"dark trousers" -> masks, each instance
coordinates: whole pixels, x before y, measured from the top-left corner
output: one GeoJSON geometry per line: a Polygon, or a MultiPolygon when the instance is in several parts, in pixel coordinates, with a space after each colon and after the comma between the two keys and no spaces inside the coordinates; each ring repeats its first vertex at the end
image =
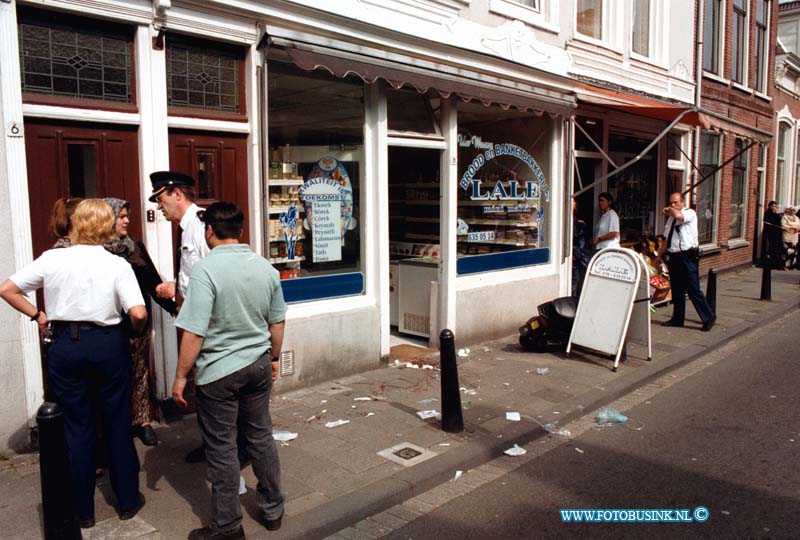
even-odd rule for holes
{"type": "Polygon", "coordinates": [[[700,287],[699,281],[698,264],[692,257],[684,253],[670,253],[668,263],[673,306],[672,320],[679,324],[683,324],[685,317],[685,295],[687,292],[703,324],[708,323],[715,316],[700,287]]]}
{"type": "Polygon", "coordinates": [[[254,363],[212,383],[197,386],[197,413],[206,450],[207,472],[211,488],[211,528],[216,531],[230,531],[240,527],[242,516],[238,493],[239,485],[239,467],[237,431],[241,430],[248,455],[252,461],[253,470],[257,479],[258,505],[265,518],[274,520],[284,512],[284,497],[281,490],[279,457],[272,433],[272,426],[269,411],[269,396],[272,388],[271,365],[268,353],[264,354],[254,363]]]}
{"type": "Polygon", "coordinates": [[[54,399],[64,410],[66,439],[70,457],[72,487],[79,519],[93,519],[96,457],[96,406],[100,412],[109,455],[109,471],[112,487],[117,497],[117,510],[123,512],[138,506],[139,478],[139,463],[131,435],[131,359],[126,336],[120,326],[106,328],[82,329],[76,341],[67,330],[57,334],[47,353],[48,383],[54,399]]]}

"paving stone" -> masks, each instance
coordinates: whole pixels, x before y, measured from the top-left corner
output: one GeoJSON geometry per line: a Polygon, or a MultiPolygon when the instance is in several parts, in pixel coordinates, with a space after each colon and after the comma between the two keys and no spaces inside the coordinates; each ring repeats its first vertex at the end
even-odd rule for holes
{"type": "Polygon", "coordinates": [[[405,525],[408,521],[403,520],[396,516],[386,511],[377,514],[372,516],[368,519],[375,522],[379,525],[383,527],[389,528],[391,530],[395,530],[405,525]]]}
{"type": "Polygon", "coordinates": [[[406,522],[410,522],[413,521],[422,515],[421,513],[414,510],[402,504],[394,506],[386,511],[391,514],[406,522]]]}

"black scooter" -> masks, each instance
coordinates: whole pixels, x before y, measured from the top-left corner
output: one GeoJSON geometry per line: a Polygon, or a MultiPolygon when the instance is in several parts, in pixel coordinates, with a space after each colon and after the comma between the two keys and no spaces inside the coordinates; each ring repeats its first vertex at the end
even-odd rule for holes
{"type": "Polygon", "coordinates": [[[520,335],[519,342],[524,350],[536,352],[546,352],[549,341],[565,346],[570,337],[577,308],[578,298],[573,296],[557,298],[539,305],[538,310],[539,315],[528,320],[519,330],[520,335]]]}

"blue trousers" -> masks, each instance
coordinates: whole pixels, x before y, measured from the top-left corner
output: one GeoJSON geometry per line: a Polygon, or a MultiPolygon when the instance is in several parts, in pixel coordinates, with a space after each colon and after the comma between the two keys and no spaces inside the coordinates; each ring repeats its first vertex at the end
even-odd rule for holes
{"type": "Polygon", "coordinates": [[[670,253],[668,263],[672,295],[673,309],[672,320],[678,324],[683,324],[685,317],[685,296],[687,292],[703,324],[708,323],[715,316],[707,300],[700,287],[699,280],[698,264],[691,257],[684,253],[670,253]]]}
{"type": "Polygon", "coordinates": [[[139,463],[131,433],[131,385],[132,381],[131,358],[126,336],[120,326],[81,330],[78,340],[73,340],[68,331],[58,332],[46,355],[49,391],[64,411],[66,439],[70,459],[72,488],[79,519],[94,519],[94,502],[96,455],[96,406],[100,411],[109,454],[109,469],[111,484],[117,499],[117,511],[124,512],[138,506],[139,478],[139,463]]]}

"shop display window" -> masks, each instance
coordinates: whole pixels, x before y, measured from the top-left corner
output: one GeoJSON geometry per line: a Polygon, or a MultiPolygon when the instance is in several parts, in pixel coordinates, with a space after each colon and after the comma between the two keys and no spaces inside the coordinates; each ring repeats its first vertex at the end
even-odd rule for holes
{"type": "Polygon", "coordinates": [[[457,270],[460,275],[500,269],[546,263],[550,261],[551,181],[547,174],[550,168],[550,152],[554,127],[551,119],[511,110],[468,103],[459,105],[458,120],[458,252],[457,270]]]}
{"type": "MultiPolygon", "coordinates": [[[[651,150],[635,163],[608,179],[607,190],[614,198],[614,209],[620,217],[620,240],[622,244],[639,242],[642,236],[651,236],[655,235],[656,205],[656,193],[658,173],[657,147],[654,146],[651,150]]],[[[628,163],[643,151],[651,140],[624,134],[609,134],[609,155],[616,164],[628,163]]]]}
{"type": "Polygon", "coordinates": [[[267,184],[268,198],[265,219],[266,253],[271,263],[279,270],[287,302],[361,294],[364,286],[361,262],[361,224],[359,215],[363,158],[364,111],[362,81],[357,78],[340,79],[322,72],[307,73],[290,64],[271,60],[268,64],[268,140],[270,156],[267,184]]]}

